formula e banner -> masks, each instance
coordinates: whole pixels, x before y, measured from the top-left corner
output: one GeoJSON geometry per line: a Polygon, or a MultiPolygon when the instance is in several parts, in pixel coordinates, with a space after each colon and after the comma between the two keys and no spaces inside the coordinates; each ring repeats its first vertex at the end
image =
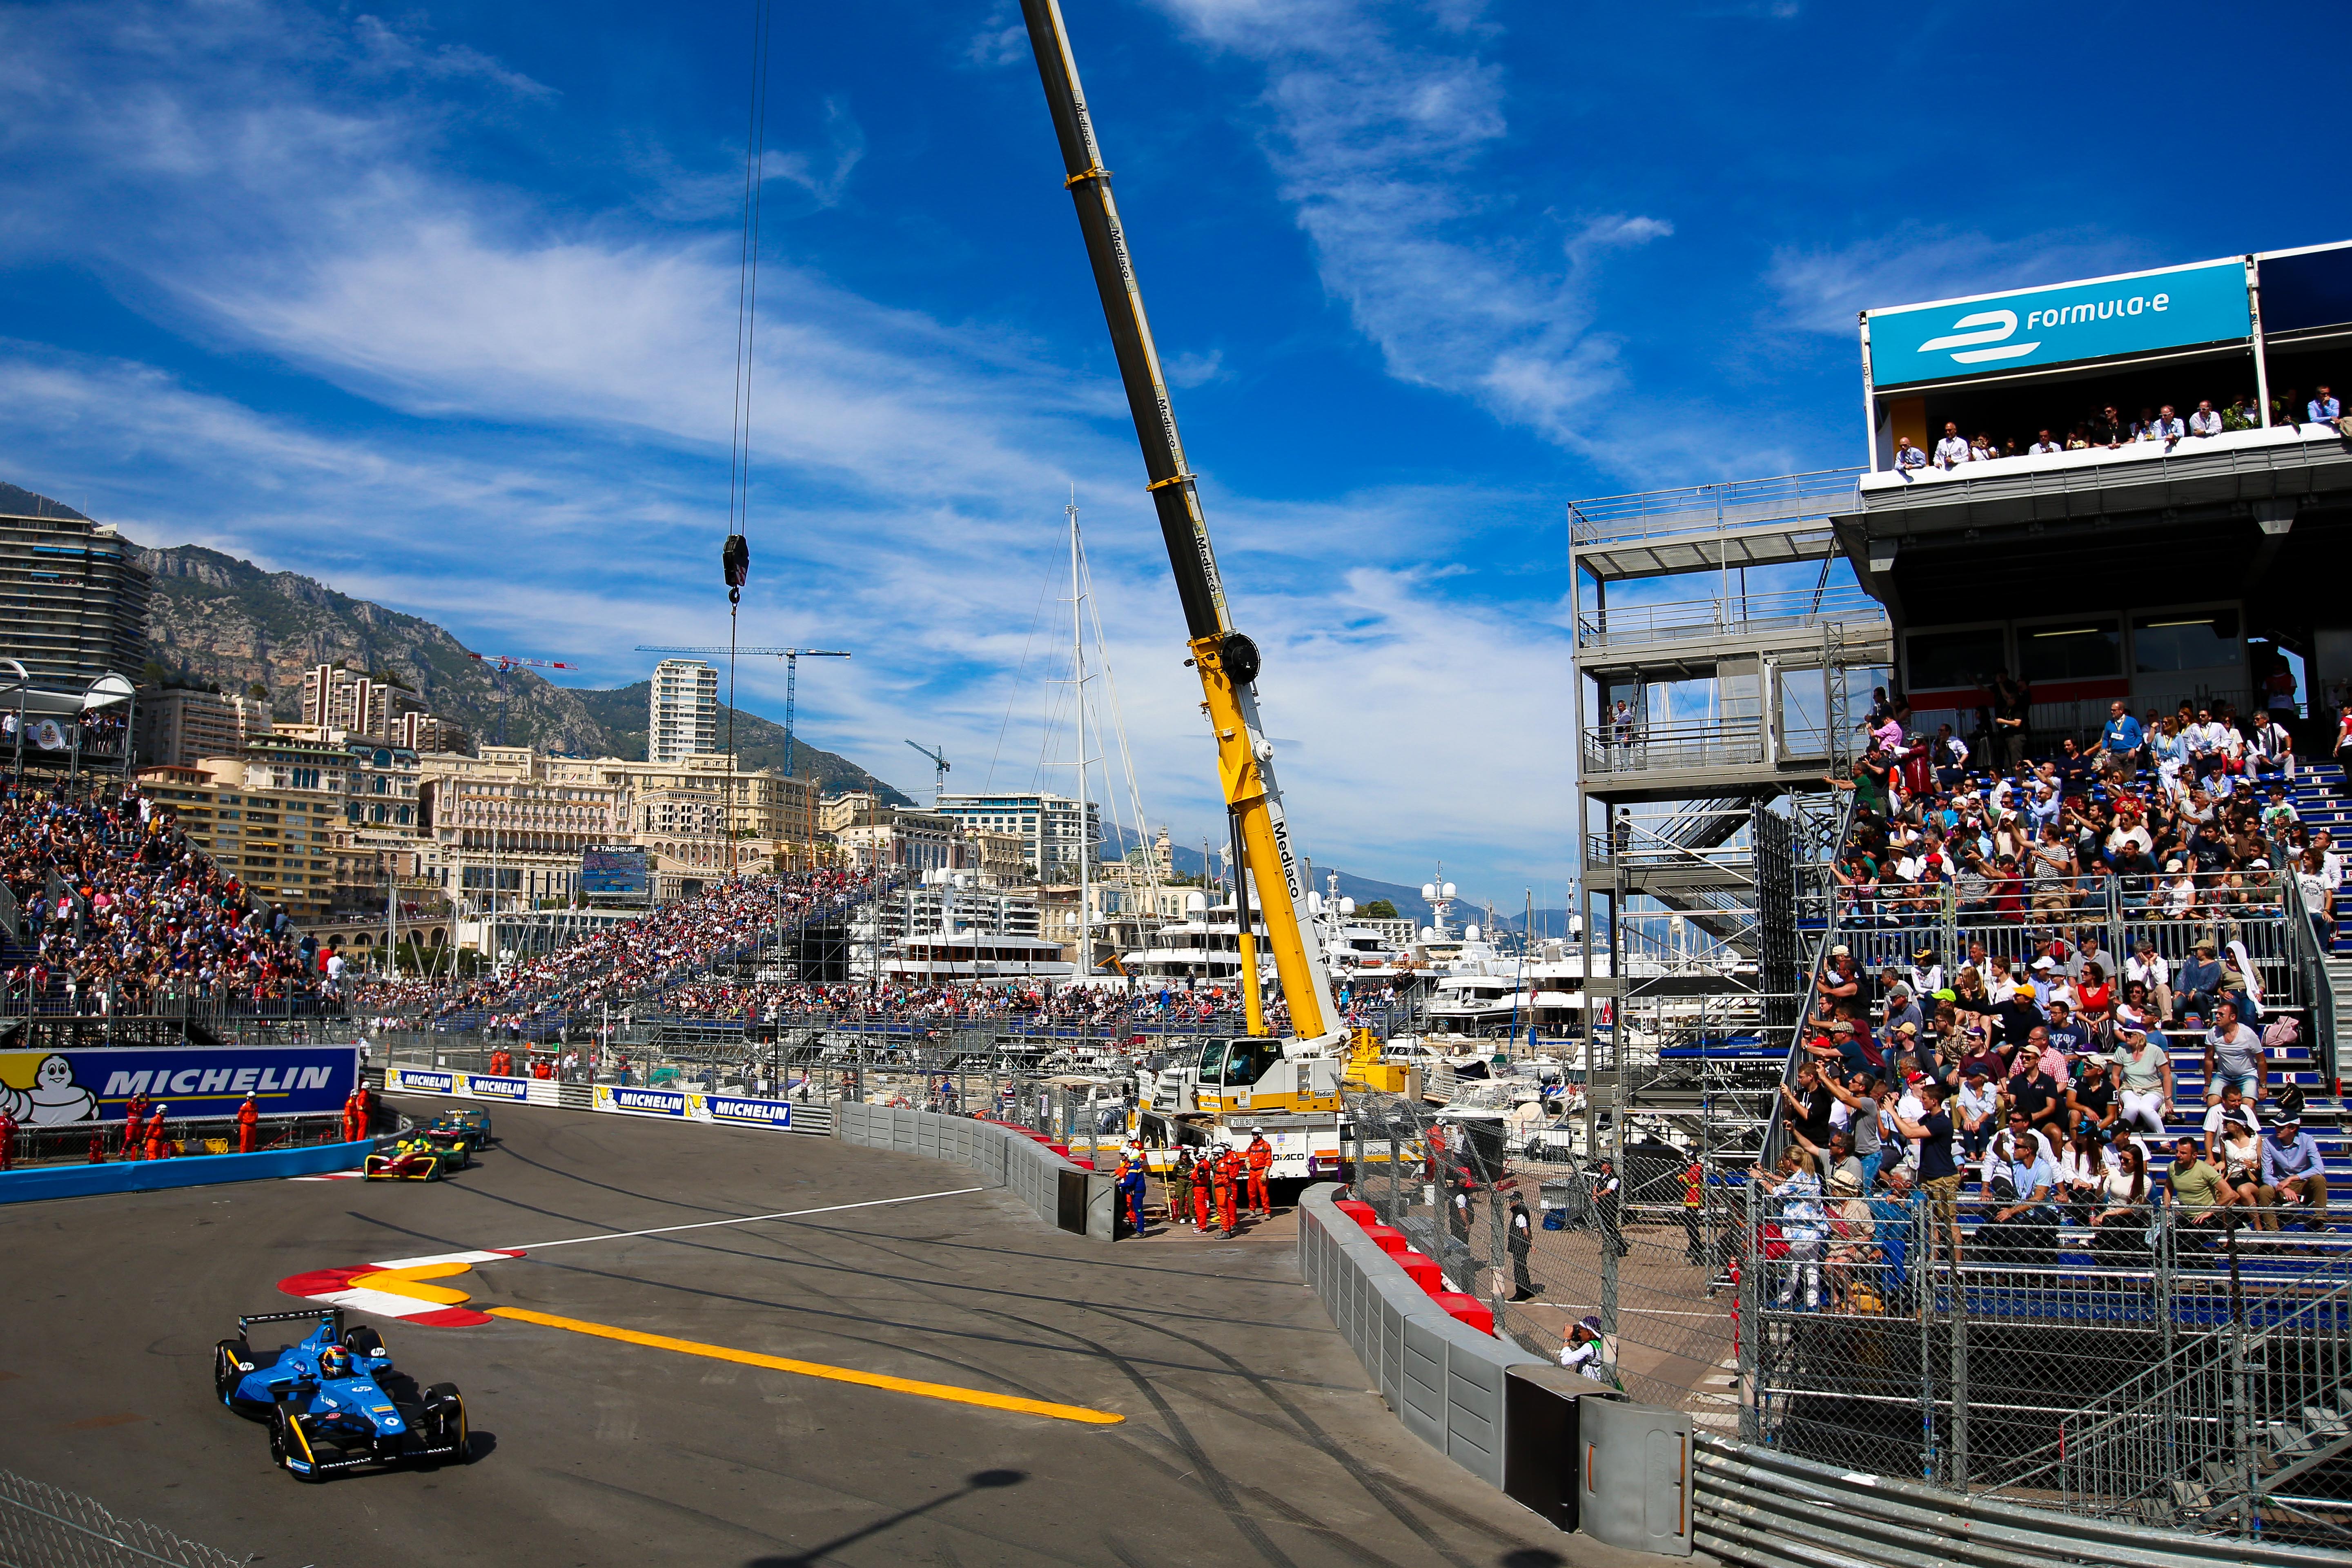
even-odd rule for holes
{"type": "Polygon", "coordinates": [[[1868,311],[1871,382],[1877,390],[2200,344],[2251,338],[2252,318],[2243,262],[2235,258],[2001,294],[1868,311]]]}
{"type": "Polygon", "coordinates": [[[37,1127],[121,1120],[133,1094],[164,1103],[173,1117],[231,1116],[249,1094],[264,1116],[339,1111],[357,1084],[362,1057],[359,1046],[194,1047],[0,1052],[0,1106],[21,1123],[37,1127]]]}

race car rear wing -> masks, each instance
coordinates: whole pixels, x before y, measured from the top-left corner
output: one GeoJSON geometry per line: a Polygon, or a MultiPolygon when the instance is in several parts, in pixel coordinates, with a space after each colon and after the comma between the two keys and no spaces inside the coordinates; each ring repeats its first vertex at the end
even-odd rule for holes
{"type": "Polygon", "coordinates": [[[240,1334],[253,1325],[286,1321],[302,1321],[314,1322],[331,1318],[335,1337],[340,1342],[344,1331],[343,1309],[339,1306],[301,1310],[247,1315],[241,1315],[237,1320],[240,1334]]]}

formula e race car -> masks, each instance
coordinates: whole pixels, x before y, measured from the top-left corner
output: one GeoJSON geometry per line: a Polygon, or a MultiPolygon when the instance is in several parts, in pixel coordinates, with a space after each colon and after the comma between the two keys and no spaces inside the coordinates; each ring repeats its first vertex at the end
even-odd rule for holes
{"type": "Polygon", "coordinates": [[[463,1142],[469,1151],[478,1151],[493,1141],[491,1119],[487,1110],[476,1107],[459,1107],[442,1111],[424,1131],[438,1139],[463,1142]]]}
{"type": "Polygon", "coordinates": [[[416,1131],[402,1136],[390,1152],[370,1152],[363,1161],[362,1175],[365,1180],[399,1180],[438,1181],[452,1172],[467,1168],[472,1163],[470,1144],[462,1140],[446,1138],[427,1131],[416,1131]]]}
{"type": "Polygon", "coordinates": [[[469,1458],[466,1411],[457,1387],[443,1383],[420,1390],[414,1380],[395,1371],[379,1335],[364,1324],[345,1331],[341,1308],[240,1316],[238,1335],[215,1345],[215,1394],[231,1411],[268,1424],[271,1460],[303,1481],[316,1482],[335,1472],[362,1467],[465,1461],[469,1458]],[[257,1353],[250,1346],[248,1332],[256,1325],[296,1321],[313,1322],[313,1331],[295,1344],[257,1353]]]}

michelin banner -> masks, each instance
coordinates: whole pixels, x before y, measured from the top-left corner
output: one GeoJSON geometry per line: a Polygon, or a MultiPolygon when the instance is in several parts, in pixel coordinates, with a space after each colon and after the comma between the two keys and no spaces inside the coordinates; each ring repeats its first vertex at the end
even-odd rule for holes
{"type": "Polygon", "coordinates": [[[359,1080],[360,1047],[275,1047],[0,1052],[0,1108],[28,1127],[122,1121],[129,1100],[136,1094],[165,1104],[173,1118],[232,1116],[248,1094],[265,1117],[339,1111],[359,1080]]]}
{"type": "MultiPolygon", "coordinates": [[[[792,1131],[792,1106],[787,1102],[696,1090],[624,1087],[599,1083],[593,1088],[590,1108],[600,1112],[649,1116],[710,1123],[792,1131]]],[[[456,1070],[393,1067],[386,1071],[387,1092],[415,1092],[478,1100],[549,1104],[561,1103],[551,1082],[456,1070]]]]}

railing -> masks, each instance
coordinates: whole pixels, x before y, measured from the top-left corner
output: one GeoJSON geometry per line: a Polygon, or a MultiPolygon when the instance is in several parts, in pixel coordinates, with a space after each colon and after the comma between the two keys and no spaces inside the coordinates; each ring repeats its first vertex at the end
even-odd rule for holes
{"type": "MultiPolygon", "coordinates": [[[[1831,949],[1841,942],[1837,912],[1839,902],[1826,887],[1806,888],[1804,872],[1809,865],[1824,865],[1841,850],[1849,839],[1859,806],[1859,794],[1847,792],[1834,819],[1836,826],[1826,836],[1817,859],[1801,863],[1797,893],[1799,925],[1803,930],[1810,904],[1822,910],[1822,925],[1805,973],[1796,1016],[1780,1068],[1780,1084],[1792,1087],[1797,1080],[1797,1068],[1805,1060],[1804,1037],[1812,998],[1819,994],[1822,978],[1829,964],[1831,949]]],[[[1785,1102],[1776,1095],[1760,1142],[1761,1156],[1769,1162],[1780,1150],[1785,1102]]]]}
{"type": "Polygon", "coordinates": [[[1652,540],[1706,533],[1746,523],[1826,516],[1832,509],[1855,506],[1860,468],[1844,468],[1768,479],[1709,484],[1575,501],[1569,510],[1572,544],[1652,540]]]}
{"type": "Polygon", "coordinates": [[[1583,772],[1587,776],[1644,772],[1723,768],[1760,765],[1766,758],[1764,726],[1760,718],[1641,724],[1623,726],[1604,722],[1586,729],[1582,740],[1583,772]]]}
{"type": "Polygon", "coordinates": [[[2352,1252],[2297,1282],[2284,1314],[2250,1329],[2242,1315],[2221,1331],[2200,1336],[2102,1398],[2062,1418],[2058,1437],[2029,1456],[1992,1491],[2076,1512],[2105,1515],[2137,1512],[2200,1527],[2224,1521],[2249,1531],[2267,1510],[2333,1516],[2333,1531],[2352,1545],[2352,1493],[2336,1482],[2333,1497],[2305,1497],[2333,1448],[2343,1448],[2352,1412],[2337,1403],[2352,1385],[2352,1252]]]}
{"type": "Polygon", "coordinates": [[[1738,1252],[1742,1436],[1812,1460],[1889,1475],[1908,1473],[1953,1495],[1994,1496],[2097,1518],[2344,1546],[2352,1537],[2352,1247],[2329,1236],[2318,1259],[2288,1226],[2309,1216],[2294,1210],[2261,1211],[2272,1229],[2194,1225],[2161,1202],[2091,1226],[2068,1205],[1993,1224],[1998,1200],[1962,1199],[1966,1263],[1941,1257],[1943,1218],[1916,1196],[1882,1195],[1857,1222],[1815,1194],[1809,1211],[1751,1185],[1738,1252]]]}
{"type": "Polygon", "coordinates": [[[251,1561],[183,1539],[155,1525],[114,1515],[94,1500],[8,1472],[0,1472],[0,1561],[53,1568],[236,1568],[251,1561]]]}
{"type": "Polygon", "coordinates": [[[2311,1013],[2310,1044],[2325,1079],[2331,1086],[2339,1080],[2336,1037],[2338,1019],[2332,978],[2327,966],[2328,952],[2322,947],[2299,882],[2291,875],[2282,875],[2285,899],[2286,946],[2298,989],[2311,1013]]]}
{"type": "Polygon", "coordinates": [[[1637,603],[1580,612],[1577,621],[1578,647],[1620,647],[1706,637],[1729,637],[1817,626],[1827,621],[1864,622],[1882,627],[1887,623],[1885,607],[1857,586],[1824,590],[1740,595],[1727,600],[1720,597],[1650,604],[1637,603]]]}
{"type": "Polygon", "coordinates": [[[2312,942],[2307,962],[2299,961],[2296,942],[2308,937],[2309,922],[2291,913],[2292,879],[2282,873],[2227,871],[2177,877],[2102,876],[2027,878],[1999,897],[1960,899],[1957,884],[1935,883],[1840,889],[1836,919],[1860,965],[1869,972],[1904,961],[1923,939],[1955,963],[1981,943],[1989,955],[2030,962],[2036,943],[2056,934],[2079,942],[2085,933],[2096,932],[2103,950],[2098,962],[2122,998],[2124,961],[2144,939],[2170,967],[2175,981],[2200,942],[2210,941],[2234,961],[2235,949],[2243,947],[2265,1007],[2315,1005],[2326,975],[2312,942]]]}

